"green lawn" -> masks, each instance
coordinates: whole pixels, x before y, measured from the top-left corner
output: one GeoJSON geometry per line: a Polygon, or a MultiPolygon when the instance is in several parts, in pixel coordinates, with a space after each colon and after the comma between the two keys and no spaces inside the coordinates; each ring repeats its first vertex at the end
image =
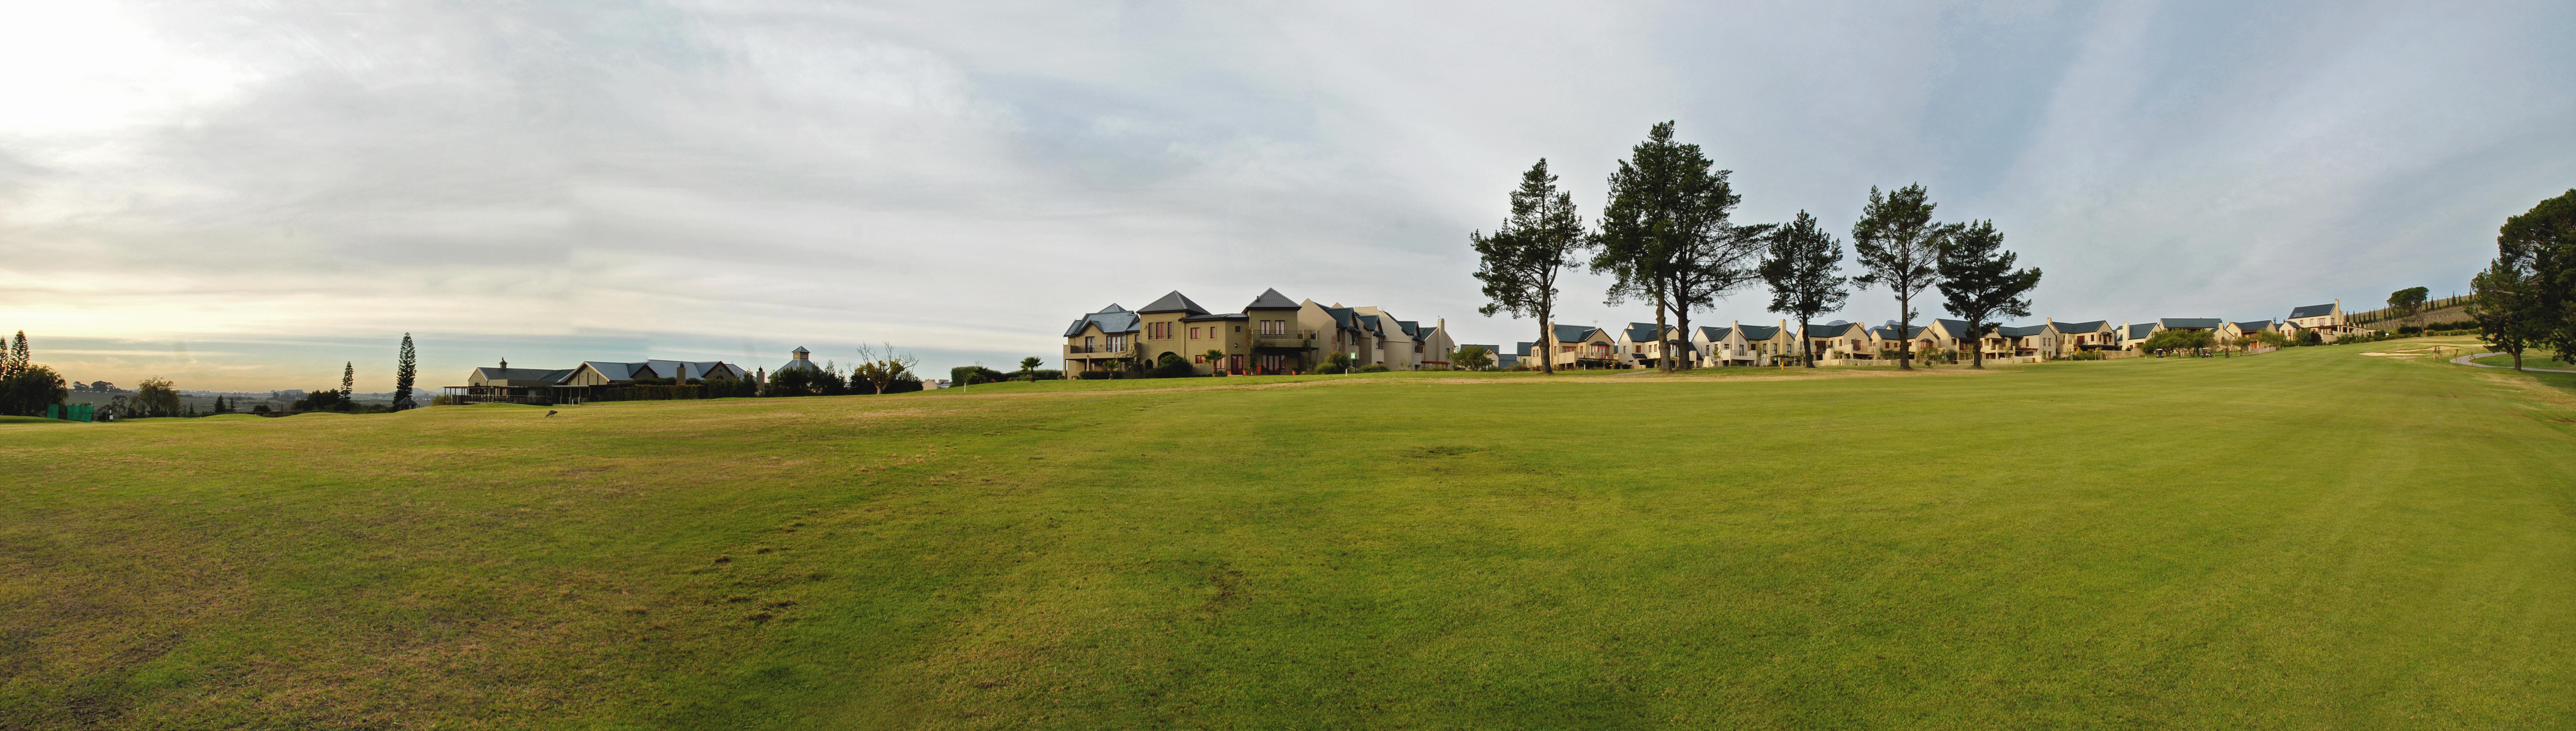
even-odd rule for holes
{"type": "Polygon", "coordinates": [[[1926,372],[1741,370],[1705,375],[1423,375],[1015,384],[890,397],[621,403],[570,408],[444,407],[400,414],[0,427],[0,728],[1961,728],[2565,728],[2576,714],[2576,376],[2514,373],[2330,346],[2227,359],[2152,359],[1926,372]]]}

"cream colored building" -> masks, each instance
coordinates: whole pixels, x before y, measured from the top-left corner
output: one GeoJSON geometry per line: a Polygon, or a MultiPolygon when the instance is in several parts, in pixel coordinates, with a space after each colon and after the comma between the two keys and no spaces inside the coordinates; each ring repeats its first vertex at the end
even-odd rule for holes
{"type": "Polygon", "coordinates": [[[1189,361],[1200,374],[1282,374],[1311,372],[1338,354],[1350,356],[1354,366],[1383,365],[1392,370],[1415,370],[1442,361],[1456,347],[1442,319],[1432,326],[1397,318],[1380,308],[1328,306],[1309,300],[1292,300],[1269,288],[1236,313],[1213,313],[1176,290],[1132,312],[1113,304],[1073,322],[1065,332],[1065,370],[1070,374],[1099,371],[1126,373],[1148,369],[1168,355],[1189,361]]]}

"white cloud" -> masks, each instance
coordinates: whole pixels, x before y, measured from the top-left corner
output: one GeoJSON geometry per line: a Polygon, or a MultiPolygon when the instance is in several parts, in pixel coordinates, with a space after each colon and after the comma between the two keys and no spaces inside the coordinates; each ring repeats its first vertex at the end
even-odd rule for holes
{"type": "MultiPolygon", "coordinates": [[[[293,343],[275,372],[305,378],[322,338],[447,332],[443,347],[531,349],[530,343],[713,354],[880,340],[996,362],[1045,351],[1061,322],[1112,300],[1132,306],[1172,288],[1227,308],[1266,288],[1451,321],[1468,341],[1513,342],[1528,325],[1478,317],[1465,231],[1492,226],[1520,169],[1547,156],[1591,213],[1605,175],[1651,123],[1671,118],[1737,176],[1748,220],[1778,220],[1802,209],[1847,226],[1868,186],[1926,182],[1949,218],[1993,218],[2048,276],[2040,304],[2059,317],[2262,316],[2296,303],[2464,280],[2498,219],[2562,188],[2576,153],[2568,95],[2570,8],[2538,3],[2446,8],[2396,4],[2278,4],[2261,13],[2192,4],[1410,5],[1315,3],[1286,6],[750,2],[460,7],[358,0],[275,4],[0,4],[0,170],[0,273],[29,284],[0,290],[9,326],[109,341],[293,343]]],[[[1602,306],[1590,277],[1574,277],[1566,320],[1611,324],[1652,314],[1602,306]]],[[[1701,318],[1769,321],[1750,293],[1701,318]]],[[[1875,292],[1857,296],[1844,319],[1883,320],[1875,292]]],[[[259,379],[237,358],[205,378],[259,379]]]]}

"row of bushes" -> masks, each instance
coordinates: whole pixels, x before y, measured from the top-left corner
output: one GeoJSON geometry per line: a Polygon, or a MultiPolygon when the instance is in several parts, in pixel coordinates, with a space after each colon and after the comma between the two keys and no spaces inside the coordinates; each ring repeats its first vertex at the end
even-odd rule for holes
{"type": "Polygon", "coordinates": [[[1030,368],[1012,372],[1004,372],[980,366],[960,366],[951,369],[950,387],[967,386],[975,384],[1015,381],[1033,381],[1064,380],[1064,373],[1059,370],[1030,368]]]}

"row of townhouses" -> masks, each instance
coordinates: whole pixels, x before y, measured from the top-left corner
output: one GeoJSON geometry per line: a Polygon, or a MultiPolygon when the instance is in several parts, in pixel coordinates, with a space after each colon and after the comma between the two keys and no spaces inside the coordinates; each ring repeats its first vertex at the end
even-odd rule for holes
{"type": "Polygon", "coordinates": [[[1538,365],[1538,352],[1550,353],[1556,366],[1579,368],[1654,368],[1667,357],[1681,358],[1688,367],[1785,365],[1802,361],[1809,341],[1818,365],[1863,365],[1880,363],[1905,340],[1913,340],[1912,350],[1922,353],[1981,351],[1988,361],[2033,362],[2064,358],[2087,350],[2130,355],[2157,332],[2169,330],[2208,330],[2219,343],[2231,343],[2264,331],[2295,338],[2311,330],[2327,341],[2364,330],[2348,325],[2338,302],[2294,308],[2287,319],[2234,322],[2218,318],[2166,318],[2150,322],[2113,324],[2106,320],[2062,324],[2050,318],[2036,325],[1994,327],[1982,335],[1969,333],[1968,322],[1936,318],[1899,336],[1894,325],[1873,327],[1839,321],[1813,326],[1803,334],[1784,319],[1768,325],[1705,326],[1685,334],[1667,325],[1660,338],[1653,323],[1631,323],[1618,331],[1583,325],[1553,325],[1545,342],[1520,342],[1508,350],[1488,345],[1473,345],[1497,354],[1498,366],[1538,365]],[[1664,342],[1685,344],[1668,354],[1664,342]]]}
{"type": "Polygon", "coordinates": [[[1417,370],[1427,366],[1445,366],[1456,345],[1445,328],[1445,318],[1428,323],[1399,319],[1378,307],[1323,305],[1310,299],[1296,301],[1268,288],[1237,312],[1211,312],[1176,290],[1132,312],[1114,303],[1072,322],[1064,332],[1064,369],[1068,375],[1150,367],[1169,355],[1189,360],[1199,374],[1286,374],[1311,372],[1338,354],[1350,357],[1354,366],[1384,365],[1391,370],[1417,370]]]}
{"type": "MultiPolygon", "coordinates": [[[[466,385],[442,387],[443,394],[460,403],[580,404],[592,398],[594,390],[634,385],[643,380],[666,380],[681,384],[712,379],[765,379],[770,370],[747,371],[736,364],[720,361],[651,360],[639,362],[584,361],[575,367],[562,369],[512,368],[505,359],[495,367],[478,367],[469,372],[466,385]]],[[[810,361],[810,351],[798,346],[778,371],[822,369],[810,361]]]]}

